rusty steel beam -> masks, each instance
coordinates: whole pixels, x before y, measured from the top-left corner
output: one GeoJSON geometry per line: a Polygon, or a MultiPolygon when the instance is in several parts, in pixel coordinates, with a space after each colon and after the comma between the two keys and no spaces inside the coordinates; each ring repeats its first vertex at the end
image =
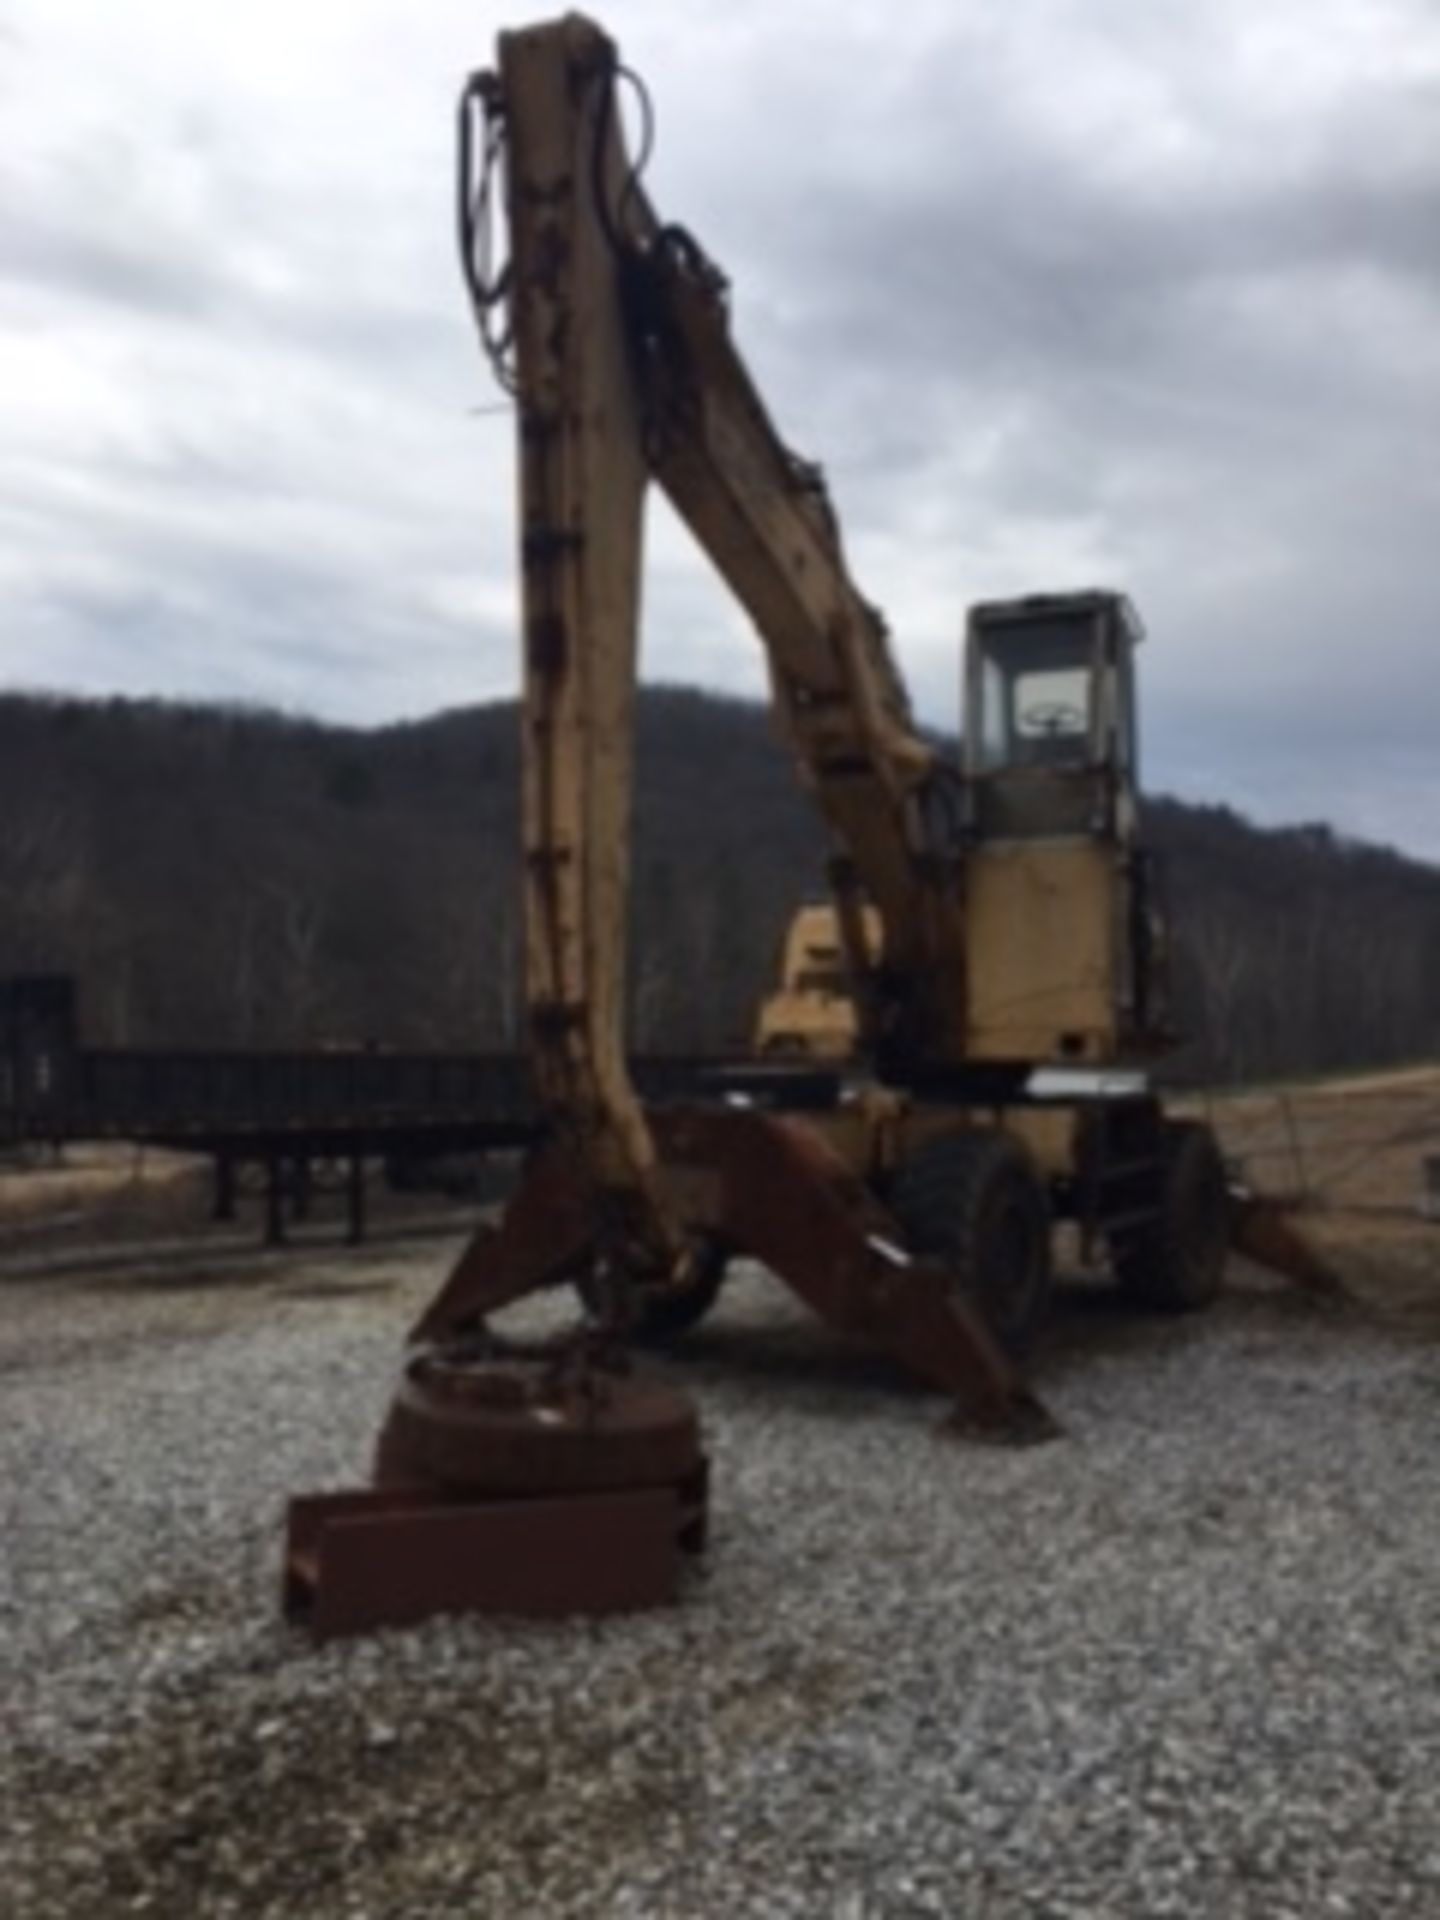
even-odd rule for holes
{"type": "Polygon", "coordinates": [[[675,1601],[683,1552],[695,1549],[696,1505],[704,1493],[693,1485],[514,1499],[481,1499],[424,1487],[373,1488],[304,1497],[290,1503],[282,1605],[286,1619],[322,1639],[417,1622],[440,1613],[486,1612],[542,1617],[632,1611],[675,1601]]]}

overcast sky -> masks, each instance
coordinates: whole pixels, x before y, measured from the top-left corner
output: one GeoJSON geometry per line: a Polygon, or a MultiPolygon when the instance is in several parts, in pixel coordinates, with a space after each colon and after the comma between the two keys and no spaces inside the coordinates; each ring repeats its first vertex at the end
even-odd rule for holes
{"type": "MultiPolygon", "coordinates": [[[[660,144],[647,181],[663,213],[692,227],[732,276],[739,338],[789,440],[827,466],[860,584],[885,610],[924,718],[953,726],[963,605],[996,594],[1100,583],[1129,589],[1151,633],[1141,657],[1148,784],[1280,820],[1314,819],[1440,857],[1440,5],[1432,0],[909,0],[902,6],[827,0],[615,0],[603,18],[654,92],[660,144]]],[[[453,97],[466,70],[488,62],[495,30],[527,16],[477,0],[0,0],[0,595],[0,676],[7,685],[241,699],[365,724],[511,693],[517,681],[511,427],[476,350],[452,252],[453,97]]],[[[759,650],[662,505],[655,508],[646,619],[646,676],[760,694],[759,650]]]]}

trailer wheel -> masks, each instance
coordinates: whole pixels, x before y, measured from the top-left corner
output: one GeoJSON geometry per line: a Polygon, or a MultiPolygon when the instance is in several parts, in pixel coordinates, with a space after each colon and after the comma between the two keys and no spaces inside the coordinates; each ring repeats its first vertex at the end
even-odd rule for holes
{"type": "Polygon", "coordinates": [[[1027,1151],[1010,1135],[994,1129],[940,1135],[920,1146],[899,1165],[888,1187],[888,1204],[914,1254],[932,1257],[952,1271],[956,1288],[976,1310],[999,1346],[1014,1359],[1028,1351],[1044,1323],[1050,1296],[1050,1219],[1045,1193],[1027,1151]]]}
{"type": "MultiPolygon", "coordinates": [[[[666,1347],[701,1323],[720,1295],[727,1273],[729,1250],[718,1240],[706,1237],[699,1250],[692,1279],[685,1288],[657,1291],[641,1298],[636,1318],[627,1333],[630,1344],[642,1347],[666,1347]]],[[[601,1304],[590,1275],[583,1275],[576,1280],[576,1288],[588,1310],[597,1311],[601,1304]]]]}
{"type": "Polygon", "coordinates": [[[1111,1241],[1112,1266],[1123,1293],[1147,1308],[1173,1312],[1197,1311],[1211,1304],[1220,1290],[1229,1240],[1229,1204],[1224,1163],[1212,1129],[1200,1122],[1170,1121],[1162,1129],[1159,1205],[1154,1221],[1111,1241]]]}

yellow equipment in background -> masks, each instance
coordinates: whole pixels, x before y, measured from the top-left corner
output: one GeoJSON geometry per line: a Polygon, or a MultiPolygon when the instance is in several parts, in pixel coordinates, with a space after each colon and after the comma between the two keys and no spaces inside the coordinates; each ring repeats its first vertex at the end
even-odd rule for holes
{"type": "MultiPolygon", "coordinates": [[[[809,903],[798,909],[787,929],[782,948],[778,985],[763,1001],[755,1024],[754,1047],[758,1056],[840,1061],[857,1058],[861,1047],[861,1022],[856,980],[848,960],[835,907],[827,903],[809,903]]],[[[883,935],[879,915],[872,907],[863,911],[865,969],[868,974],[879,965],[883,935]]]]}

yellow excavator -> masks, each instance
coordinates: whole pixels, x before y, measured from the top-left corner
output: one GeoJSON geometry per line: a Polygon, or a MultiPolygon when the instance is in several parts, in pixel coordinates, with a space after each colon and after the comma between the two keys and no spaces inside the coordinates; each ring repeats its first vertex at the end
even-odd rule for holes
{"type": "Polygon", "coordinates": [[[823,474],[782,440],[734,344],[726,280],[692,234],[655,213],[622,135],[621,99],[632,82],[604,32],[575,15],[501,38],[498,70],[475,80],[462,105],[461,245],[481,326],[518,413],[524,652],[524,870],[529,1040],[540,1099],[594,1224],[589,1298],[600,1302],[610,1281],[642,1328],[652,1312],[670,1326],[710,1290],[717,1244],[745,1250],[715,1196],[726,1170],[671,1138],[674,1122],[644,1110],[631,1082],[622,1018],[643,495],[658,482],[747,614],[765,651],[776,719],[835,843],[828,944],[813,913],[796,937],[834,946],[850,988],[860,1070],[837,1075],[807,1107],[787,1090],[784,1074],[746,1086],[748,1124],[804,1133],[807,1155],[866,1191],[894,1247],[944,1265],[955,1292],[1005,1352],[1021,1354],[1044,1318],[1051,1221],[1070,1220],[1110,1254],[1123,1285],[1158,1305],[1201,1307],[1217,1290],[1227,1240],[1224,1168],[1206,1128],[1166,1118],[1141,1065],[1166,1044],[1163,948],[1149,860],[1138,840],[1134,658],[1142,630],[1124,596],[1104,591],[1041,595],[971,610],[962,667],[966,698],[963,756],[951,763],[917,729],[882,619],[851,579],[823,474]],[[495,270],[493,227],[508,219],[508,264],[495,270]]]}
{"type": "MultiPolygon", "coordinates": [[[[858,1057],[861,1039],[857,986],[833,905],[808,902],[796,911],[787,929],[780,957],[778,985],[762,1001],[755,1024],[754,1045],[757,1056],[849,1061],[858,1057]]],[[[881,964],[883,936],[878,914],[870,907],[863,912],[864,978],[871,976],[881,964]]]]}
{"type": "MultiPolygon", "coordinates": [[[[475,1567],[486,1560],[484,1502],[548,1506],[503,1563],[535,1572],[536,1592],[459,1582],[454,1552],[406,1604],[620,1605],[576,1581],[564,1528],[594,1524],[594,1500],[667,1489],[660,1521],[599,1550],[607,1566],[638,1565],[659,1539],[697,1544],[703,1470],[691,1417],[672,1403],[636,1402],[617,1350],[685,1330],[709,1310],[736,1255],[758,1260],[840,1330],[890,1352],[953,1397],[972,1426],[1013,1430],[1042,1423],[1020,1366],[1047,1313],[1053,1227],[1066,1222],[1124,1290],[1154,1308],[1196,1310],[1216,1296],[1228,1247],[1226,1172],[1209,1128],[1167,1115],[1146,1068],[1169,1043],[1165,935],[1153,865],[1139,838],[1135,665],[1142,627],[1123,594],[1101,590],[1041,594],[971,609],[962,653],[963,749],[952,760],[918,730],[883,620],[852,579],[823,473],[783,440],[735,345],[726,278],[690,231],[659,216],[641,178],[651,132],[649,101],[599,26],[572,15],[500,37],[497,68],[470,80],[461,99],[458,213],[462,259],[484,343],[517,414],[523,635],[523,872],[528,1044],[547,1130],[496,1231],[476,1238],[414,1330],[414,1351],[381,1444],[378,1481],[410,1516],[424,1486],[472,1512],[475,1567]],[[762,1016],[760,1059],[644,1104],[633,1086],[624,1025],[630,822],[644,496],[661,487],[747,615],[766,657],[775,719],[833,842],[829,905],[805,910],[793,931],[781,992],[762,1016]],[[588,1309],[580,1341],[538,1355],[496,1342],[488,1317],[526,1293],[575,1283],[588,1309]],[[627,96],[640,108],[640,151],[629,152],[621,118],[627,96]]],[[[313,1567],[327,1515],[297,1521],[292,1561],[313,1567]]]]}

